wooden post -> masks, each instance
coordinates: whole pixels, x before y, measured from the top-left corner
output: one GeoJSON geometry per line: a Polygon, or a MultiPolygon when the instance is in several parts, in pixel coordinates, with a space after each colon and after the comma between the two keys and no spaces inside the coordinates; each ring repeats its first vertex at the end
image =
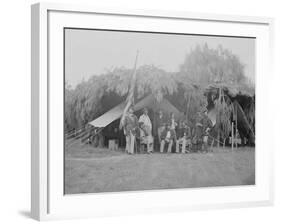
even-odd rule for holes
{"type": "Polygon", "coordinates": [[[189,96],[189,99],[187,107],[186,115],[186,119],[188,122],[188,120],[189,116],[188,118],[189,113],[190,103],[192,95],[192,91],[189,96]]]}
{"type": "Polygon", "coordinates": [[[238,147],[238,143],[237,139],[238,135],[238,125],[237,110],[237,106],[236,104],[236,108],[235,111],[236,113],[235,120],[236,118],[235,122],[236,120],[235,131],[235,143],[236,149],[238,147]]]}
{"type": "MultiPolygon", "coordinates": [[[[217,143],[219,149],[220,143],[220,128],[221,124],[219,121],[218,130],[218,136],[217,143]]],[[[221,86],[219,89],[219,99],[218,99],[220,107],[221,107],[222,92],[221,86]]]]}
{"type": "Polygon", "coordinates": [[[218,149],[220,145],[220,130],[218,132],[217,143],[218,149]]]}
{"type": "Polygon", "coordinates": [[[231,148],[233,151],[234,141],[234,126],[232,121],[231,137],[231,148]]]}

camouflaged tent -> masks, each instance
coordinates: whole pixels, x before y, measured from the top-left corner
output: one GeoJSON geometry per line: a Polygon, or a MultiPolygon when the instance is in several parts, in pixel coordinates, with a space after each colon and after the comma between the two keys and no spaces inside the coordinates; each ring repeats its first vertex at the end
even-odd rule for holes
{"type": "Polygon", "coordinates": [[[213,123],[216,123],[216,113],[214,107],[214,101],[217,99],[220,88],[232,103],[234,112],[237,117],[237,128],[241,138],[246,138],[249,144],[254,145],[255,143],[255,89],[245,85],[238,85],[232,84],[234,85],[223,84],[219,84],[213,84],[206,87],[205,92],[205,96],[207,97],[208,105],[209,115],[213,123]]]}
{"type": "MultiPolygon", "coordinates": [[[[150,95],[145,97],[139,101],[134,105],[134,108],[135,112],[136,112],[146,107],[146,108],[150,108],[153,112],[156,112],[160,110],[160,109],[167,113],[174,113],[177,119],[184,115],[174,106],[166,99],[164,98],[159,102],[152,96],[154,95],[150,95]]],[[[121,117],[123,113],[126,103],[125,101],[114,107],[99,117],[88,123],[91,125],[98,128],[105,127],[107,126],[121,117]]]]}

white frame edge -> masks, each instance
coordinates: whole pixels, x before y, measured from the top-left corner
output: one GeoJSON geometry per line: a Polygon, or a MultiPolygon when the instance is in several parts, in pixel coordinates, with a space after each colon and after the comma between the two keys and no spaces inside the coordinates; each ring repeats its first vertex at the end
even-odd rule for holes
{"type": "Polygon", "coordinates": [[[47,90],[48,86],[47,81],[47,8],[42,6],[42,4],[34,4],[31,9],[31,84],[31,160],[31,216],[36,219],[40,220],[47,215],[48,211],[47,205],[48,196],[47,153],[48,153],[47,146],[48,142],[47,131],[48,130],[47,125],[48,120],[47,117],[47,98],[48,94],[47,90]]]}
{"type": "MultiPolygon", "coordinates": [[[[31,217],[37,220],[45,220],[51,218],[48,209],[49,202],[48,195],[48,142],[48,37],[48,11],[82,12],[83,13],[114,14],[128,16],[137,16],[182,19],[213,21],[221,21],[239,23],[248,23],[265,24],[269,26],[270,44],[270,53],[271,57],[270,72],[273,73],[273,53],[274,39],[273,35],[274,31],[274,19],[267,17],[254,17],[248,16],[226,15],[173,11],[144,10],[130,9],[110,9],[99,8],[91,6],[86,6],[66,4],[48,3],[36,3],[31,6],[31,96],[31,185],[31,217]]],[[[269,194],[270,201],[250,202],[246,205],[229,204],[222,206],[203,206],[207,209],[214,208],[242,207],[272,205],[274,200],[273,177],[273,164],[272,162],[270,181],[271,188],[269,194]]],[[[273,159],[273,148],[270,155],[273,159]]]]}

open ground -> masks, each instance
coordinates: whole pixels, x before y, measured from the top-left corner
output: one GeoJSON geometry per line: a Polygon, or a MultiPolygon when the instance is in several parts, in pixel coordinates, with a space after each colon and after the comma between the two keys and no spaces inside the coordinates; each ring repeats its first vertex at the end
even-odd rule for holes
{"type": "Polygon", "coordinates": [[[111,151],[106,148],[94,148],[88,145],[74,145],[65,152],[65,194],[86,193],[111,192],[149,190],[164,189],[187,188],[209,187],[222,186],[251,185],[255,184],[255,152],[254,148],[245,147],[236,149],[232,151],[231,148],[214,148],[213,152],[203,154],[199,153],[183,154],[162,154],[158,153],[150,154],[142,154],[128,155],[120,151],[111,151]]]}

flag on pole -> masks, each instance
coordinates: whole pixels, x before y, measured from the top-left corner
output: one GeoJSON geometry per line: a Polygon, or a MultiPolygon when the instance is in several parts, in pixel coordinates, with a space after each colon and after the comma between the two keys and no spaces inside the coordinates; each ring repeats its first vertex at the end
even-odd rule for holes
{"type": "Polygon", "coordinates": [[[126,105],[123,112],[120,122],[119,128],[121,129],[123,126],[124,121],[125,117],[126,114],[129,108],[133,105],[134,105],[134,94],[136,83],[136,73],[138,54],[138,50],[137,53],[135,61],[134,69],[131,77],[129,89],[128,94],[126,100],[126,105]]]}

